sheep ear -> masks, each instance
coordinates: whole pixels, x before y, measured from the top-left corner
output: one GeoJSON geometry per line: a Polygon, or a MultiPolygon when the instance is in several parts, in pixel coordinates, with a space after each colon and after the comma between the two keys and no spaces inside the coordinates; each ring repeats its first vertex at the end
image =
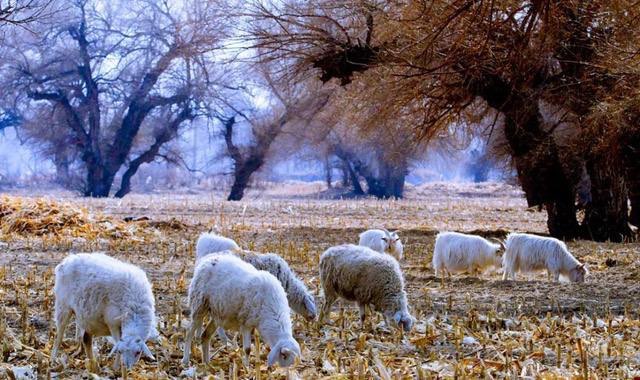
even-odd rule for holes
{"type": "Polygon", "coordinates": [[[147,343],[143,343],[142,346],[142,351],[145,356],[151,360],[155,360],[155,358],[150,350],[146,344],[147,343]]]}
{"type": "Polygon", "coordinates": [[[296,354],[291,349],[284,347],[280,350],[280,356],[284,362],[285,361],[291,356],[294,356],[294,361],[296,354]]]}
{"type": "Polygon", "coordinates": [[[502,240],[495,238],[491,238],[491,240],[492,240],[500,245],[503,251],[506,251],[506,246],[503,240],[502,240]]]}

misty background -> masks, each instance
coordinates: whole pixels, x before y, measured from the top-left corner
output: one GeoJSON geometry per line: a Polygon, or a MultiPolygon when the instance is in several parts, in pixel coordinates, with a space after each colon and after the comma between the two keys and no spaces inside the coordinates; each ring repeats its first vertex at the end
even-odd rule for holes
{"type": "MultiPolygon", "coordinates": [[[[191,191],[226,191],[230,185],[233,162],[224,156],[226,148],[222,136],[216,128],[205,122],[193,122],[174,144],[171,148],[180,153],[183,162],[175,163],[162,160],[143,165],[133,184],[133,192],[139,193],[160,192],[168,190],[191,191]]],[[[474,140],[470,145],[462,149],[426,150],[423,158],[413,161],[405,181],[412,185],[419,185],[429,182],[467,182],[502,181],[508,178],[508,169],[491,162],[487,167],[481,165],[481,158],[486,149],[482,141],[474,140]]],[[[66,189],[64,185],[59,183],[54,163],[36,147],[30,146],[20,134],[20,125],[4,128],[0,133],[0,162],[4,162],[0,169],[0,190],[4,191],[34,188],[66,189]]],[[[291,181],[314,182],[325,182],[326,170],[323,161],[311,158],[303,149],[289,157],[278,158],[264,167],[257,175],[252,186],[261,182],[282,182],[291,181]]],[[[341,173],[335,167],[332,171],[335,185],[339,185],[341,173]]]]}

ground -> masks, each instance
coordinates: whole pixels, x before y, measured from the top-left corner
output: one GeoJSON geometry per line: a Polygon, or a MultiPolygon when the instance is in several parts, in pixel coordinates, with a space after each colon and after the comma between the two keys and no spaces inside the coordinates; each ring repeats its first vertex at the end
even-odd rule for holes
{"type": "MultiPolygon", "coordinates": [[[[430,265],[435,235],[440,229],[471,232],[502,239],[508,231],[546,233],[544,212],[528,209],[519,189],[500,184],[431,184],[408,189],[408,199],[400,201],[355,200],[324,200],[314,196],[315,188],[282,186],[250,193],[247,201],[232,203],[223,201],[221,194],[188,194],[131,195],[123,199],[82,199],[66,193],[41,199],[33,196],[11,194],[0,199],[0,229],[4,243],[0,248],[0,338],[2,342],[2,369],[13,369],[30,365],[42,377],[96,377],[88,373],[83,353],[75,354],[74,327],[67,329],[62,364],[48,362],[55,329],[53,319],[53,268],[70,252],[102,250],[144,268],[153,283],[162,337],[149,345],[158,360],[140,362],[128,376],[132,378],[224,377],[235,378],[430,378],[435,377],[626,378],[640,375],[640,323],[639,314],[640,244],[618,244],[578,241],[567,244],[577,258],[588,264],[591,273],[585,284],[549,283],[544,273],[520,276],[517,281],[503,281],[495,269],[476,277],[459,274],[443,287],[430,265]],[[187,322],[186,291],[193,269],[195,240],[200,232],[213,228],[237,240],[243,248],[281,254],[302,277],[321,304],[317,267],[319,255],[329,246],[356,241],[361,230],[375,227],[398,229],[405,246],[404,274],[412,313],[417,321],[411,334],[387,330],[378,314],[361,327],[354,304],[335,304],[329,325],[319,326],[294,316],[294,334],[302,347],[303,359],[289,371],[266,369],[266,346],[254,351],[250,367],[243,367],[240,349],[213,341],[213,360],[206,366],[200,363],[199,346],[195,350],[191,368],[180,366],[184,328],[187,322]]],[[[114,377],[107,355],[112,345],[104,339],[95,342],[100,358],[97,377],[114,377]]]]}

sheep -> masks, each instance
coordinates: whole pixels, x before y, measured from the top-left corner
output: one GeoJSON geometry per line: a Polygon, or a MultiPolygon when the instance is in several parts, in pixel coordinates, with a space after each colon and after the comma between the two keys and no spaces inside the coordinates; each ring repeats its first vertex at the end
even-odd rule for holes
{"type": "MultiPolygon", "coordinates": [[[[313,295],[309,292],[303,281],[300,280],[291,269],[285,260],[275,254],[262,254],[245,250],[235,250],[233,251],[223,251],[215,253],[216,255],[225,254],[231,254],[237,256],[257,269],[267,271],[276,277],[280,282],[285,291],[288,302],[292,310],[308,320],[314,320],[317,314],[315,302],[313,295]]],[[[224,329],[218,328],[218,335],[223,341],[227,342],[228,338],[224,329]]],[[[200,336],[200,332],[198,329],[195,336],[200,336]]]]}
{"type": "Polygon", "coordinates": [[[54,287],[55,305],[56,335],[51,355],[52,361],[56,358],[67,326],[73,312],[78,327],[77,332],[82,338],[82,344],[90,363],[93,363],[92,340],[94,336],[110,336],[116,341],[110,355],[116,354],[113,368],[119,368],[121,359],[127,369],[131,369],[142,355],[155,360],[145,341],[157,336],[155,308],[151,285],[144,271],[137,267],[100,253],[87,254],[81,253],[67,256],[55,269],[55,283],[54,287]]]}
{"type": "Polygon", "coordinates": [[[267,271],[274,275],[281,283],[287,295],[288,301],[293,311],[307,319],[312,320],[316,318],[316,308],[314,299],[303,282],[294,273],[286,261],[276,254],[261,254],[245,250],[241,250],[233,240],[217,235],[207,233],[201,235],[197,242],[196,257],[196,261],[213,253],[220,254],[234,254],[258,269],[267,271]]]}
{"type": "Polygon", "coordinates": [[[329,248],[320,256],[320,279],[325,299],[319,318],[321,324],[329,313],[331,307],[338,297],[357,302],[359,309],[361,322],[364,327],[366,305],[372,305],[373,309],[382,313],[388,326],[400,326],[406,331],[410,331],[414,320],[409,312],[407,298],[404,288],[404,279],[397,260],[389,255],[381,255],[370,248],[349,244],[329,248]]]}
{"type": "Polygon", "coordinates": [[[387,253],[399,260],[403,260],[403,245],[397,233],[397,231],[391,232],[385,229],[371,229],[364,232],[359,235],[359,245],[364,246],[381,253],[387,253]]]}
{"type": "Polygon", "coordinates": [[[454,232],[440,232],[436,238],[432,263],[436,277],[440,274],[444,277],[445,273],[450,276],[451,272],[477,272],[479,273],[488,267],[492,266],[500,268],[502,259],[498,252],[502,248],[500,244],[493,243],[479,236],[465,234],[454,232]]]}
{"type": "Polygon", "coordinates": [[[210,232],[206,233],[202,233],[199,237],[196,244],[196,261],[207,255],[218,252],[229,250],[239,250],[240,248],[237,243],[233,240],[210,232]]]}
{"type": "Polygon", "coordinates": [[[256,269],[267,271],[276,277],[280,282],[285,291],[288,302],[292,310],[308,320],[314,320],[316,317],[316,307],[314,298],[307,288],[303,281],[300,280],[292,270],[288,264],[283,258],[276,254],[271,253],[267,254],[262,254],[245,250],[232,252],[249,264],[253,265],[256,269]]]}
{"type": "Polygon", "coordinates": [[[227,329],[238,330],[242,336],[245,363],[247,364],[250,352],[252,330],[256,328],[271,350],[268,356],[268,365],[272,366],[277,362],[282,368],[292,365],[296,356],[300,357],[300,347],[292,335],[292,327],[289,307],[283,287],[273,275],[265,271],[261,271],[233,255],[210,255],[198,261],[189,289],[188,297],[191,316],[191,322],[187,330],[182,362],[186,367],[189,363],[191,344],[196,330],[201,327],[204,317],[210,315],[210,320],[204,330],[201,343],[204,363],[209,362],[209,346],[211,337],[217,326],[227,329]]]}
{"type": "Polygon", "coordinates": [[[503,280],[507,280],[510,276],[515,281],[515,275],[517,271],[530,272],[546,269],[549,278],[557,282],[561,274],[567,277],[573,282],[584,282],[588,272],[587,267],[579,262],[568,250],[565,244],[560,240],[553,238],[521,233],[510,233],[505,241],[506,250],[503,259],[503,265],[504,269],[503,280]]]}

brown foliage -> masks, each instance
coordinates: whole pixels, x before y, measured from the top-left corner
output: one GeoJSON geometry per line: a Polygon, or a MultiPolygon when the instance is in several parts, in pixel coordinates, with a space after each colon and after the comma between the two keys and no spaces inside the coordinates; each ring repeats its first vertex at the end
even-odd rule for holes
{"type": "MultiPolygon", "coordinates": [[[[382,4],[372,1],[341,2],[326,0],[314,11],[294,2],[263,7],[254,34],[258,44],[272,53],[265,53],[266,59],[285,56],[293,59],[295,69],[303,73],[318,67],[314,62],[323,62],[321,77],[324,82],[331,75],[343,84],[351,82],[354,70],[345,70],[344,63],[334,59],[336,51],[348,52],[363,44],[354,36],[367,34],[365,46],[375,47],[376,56],[357,68],[365,73],[355,77],[350,87],[365,87],[351,98],[357,103],[367,103],[365,117],[372,121],[370,128],[378,128],[383,120],[393,120],[399,115],[412,118],[423,139],[431,139],[444,130],[464,127],[474,122],[473,115],[482,114],[487,107],[499,112],[506,141],[530,205],[546,206],[549,216],[549,230],[556,236],[573,237],[578,233],[573,202],[581,160],[575,161],[577,167],[567,167],[567,143],[556,136],[557,125],[549,125],[541,106],[545,101],[565,113],[564,122],[572,124],[582,133],[574,134],[572,154],[586,161],[597,159],[597,151],[620,145],[618,125],[592,123],[592,115],[609,98],[622,102],[638,89],[640,36],[637,26],[640,9],[632,0],[583,1],[579,0],[547,1],[523,1],[505,0],[488,2],[465,0],[414,1],[382,4]],[[279,34],[277,27],[287,31],[279,34]]],[[[625,186],[615,190],[614,198],[625,197],[625,186]]],[[[605,234],[608,239],[629,231],[612,231],[605,234]]],[[[614,207],[621,202],[604,199],[602,203],[614,207]]],[[[596,183],[617,183],[618,179],[611,178],[596,183]]]]}

